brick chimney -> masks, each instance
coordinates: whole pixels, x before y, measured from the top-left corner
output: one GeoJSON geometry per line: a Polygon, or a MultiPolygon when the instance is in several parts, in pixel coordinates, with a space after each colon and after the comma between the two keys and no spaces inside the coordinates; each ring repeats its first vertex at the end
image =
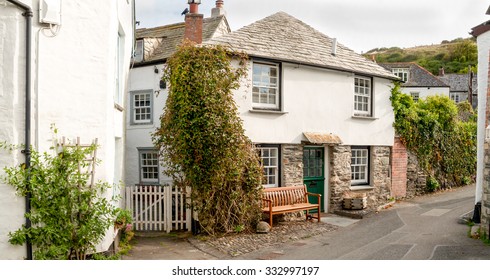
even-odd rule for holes
{"type": "Polygon", "coordinates": [[[198,44],[202,43],[203,18],[203,15],[198,13],[198,4],[192,3],[189,8],[189,12],[185,16],[185,30],[184,39],[187,39],[198,44]]]}
{"type": "Polygon", "coordinates": [[[217,0],[216,3],[216,7],[211,10],[211,17],[216,17],[224,15],[226,15],[226,11],[224,9],[223,4],[224,6],[224,1],[222,0],[217,0]]]}

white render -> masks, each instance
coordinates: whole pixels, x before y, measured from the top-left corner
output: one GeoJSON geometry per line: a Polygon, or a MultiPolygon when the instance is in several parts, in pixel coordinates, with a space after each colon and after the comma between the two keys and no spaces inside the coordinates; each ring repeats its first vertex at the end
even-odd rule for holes
{"type": "MultiPolygon", "coordinates": [[[[159,83],[163,73],[163,64],[159,64],[131,69],[128,84],[128,88],[130,93],[134,91],[149,90],[153,92],[152,117],[153,120],[151,124],[142,124],[132,125],[130,119],[132,115],[128,112],[126,115],[126,143],[125,147],[126,163],[125,168],[126,170],[125,185],[135,185],[140,183],[139,174],[139,159],[138,148],[150,148],[154,147],[151,139],[151,135],[160,124],[159,118],[162,113],[168,93],[167,89],[160,89],[159,83]],[[159,71],[155,74],[155,69],[159,71]]],[[[167,180],[160,171],[160,183],[167,180]]],[[[127,95],[127,104],[130,103],[130,94],[127,95]]],[[[131,110],[130,105],[128,105],[128,110],[131,110]]]]}
{"type": "MultiPolygon", "coordinates": [[[[392,125],[394,118],[392,107],[389,98],[392,85],[390,80],[382,78],[374,78],[374,109],[373,118],[362,118],[353,116],[354,107],[354,74],[350,73],[292,64],[283,63],[282,72],[282,94],[283,114],[267,113],[252,111],[252,87],[243,86],[235,94],[235,99],[239,108],[239,113],[244,122],[245,134],[256,143],[269,143],[280,144],[287,143],[298,144],[306,140],[302,132],[310,132],[331,133],[340,137],[343,145],[393,146],[394,130],[392,125]]],[[[250,66],[249,77],[253,76],[250,66]]]]}
{"type": "MultiPolygon", "coordinates": [[[[478,57],[478,93],[478,112],[486,112],[487,104],[488,76],[489,66],[490,36],[490,32],[488,32],[482,34],[477,37],[478,57]]],[[[490,135],[485,135],[488,133],[485,124],[485,113],[478,113],[477,140],[477,176],[476,180],[475,203],[482,201],[483,189],[483,183],[484,177],[483,173],[484,167],[484,146],[485,138],[488,138],[490,135]]]]}
{"type": "MultiPolygon", "coordinates": [[[[251,87],[252,67],[250,62],[247,80],[242,81],[242,87],[234,92],[234,96],[238,109],[239,114],[242,119],[246,135],[255,143],[268,144],[298,144],[306,140],[302,132],[311,132],[332,133],[340,137],[344,145],[392,146],[394,139],[394,130],[393,126],[394,116],[389,98],[393,84],[390,80],[383,78],[374,78],[374,118],[353,117],[354,91],[354,74],[351,73],[293,64],[283,63],[282,72],[283,111],[278,113],[252,111],[252,92],[251,87]]],[[[150,90],[154,91],[153,123],[146,125],[131,125],[128,113],[126,119],[126,185],[140,184],[139,176],[138,148],[148,148],[153,147],[151,135],[159,125],[159,117],[163,111],[168,92],[159,88],[163,64],[133,68],[130,73],[129,91],[150,90]],[[159,69],[159,73],[155,73],[155,69],[159,69]]],[[[170,180],[160,174],[160,183],[170,180]]]]}
{"type": "Polygon", "coordinates": [[[418,92],[419,94],[419,99],[426,98],[429,96],[434,96],[438,95],[443,96],[450,98],[450,88],[449,86],[447,87],[401,87],[401,92],[409,95],[413,92],[418,92]]]}
{"type": "MultiPolygon", "coordinates": [[[[119,93],[124,94],[133,44],[133,0],[109,1],[88,0],[82,1],[62,1],[61,10],[61,26],[56,34],[52,34],[47,24],[39,24],[39,0],[21,1],[31,7],[34,13],[32,20],[32,95],[31,137],[33,148],[39,151],[48,151],[53,142],[50,127],[53,123],[58,129],[59,135],[72,139],[80,136],[82,144],[90,143],[93,139],[98,138],[99,147],[96,157],[102,161],[96,168],[96,180],[117,184],[123,179],[124,145],[124,128],[123,119],[124,99],[115,107],[116,76],[119,76],[119,93]],[[116,69],[118,58],[121,66],[118,74],[116,69]],[[118,52],[118,33],[122,35],[118,52]]],[[[0,3],[0,103],[0,140],[13,144],[24,144],[25,122],[25,18],[21,15],[23,11],[3,0],[0,3]]],[[[16,196],[12,187],[0,183],[0,259],[22,259],[26,257],[26,250],[24,246],[13,246],[8,241],[8,233],[17,230],[25,221],[24,216],[25,202],[24,197],[16,196]]],[[[0,167],[15,165],[24,162],[24,155],[17,151],[12,154],[0,150],[0,167]]],[[[109,229],[104,240],[98,247],[98,251],[104,251],[108,249],[115,237],[114,229],[109,229]]],[[[113,194],[118,194],[121,189],[117,188],[108,191],[107,197],[111,198],[113,194]]]]}

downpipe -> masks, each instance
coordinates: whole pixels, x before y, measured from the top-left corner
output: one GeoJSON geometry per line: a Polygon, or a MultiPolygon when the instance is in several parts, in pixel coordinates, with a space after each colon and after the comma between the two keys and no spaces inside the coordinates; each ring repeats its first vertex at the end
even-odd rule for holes
{"type": "MultiPolygon", "coordinates": [[[[32,8],[17,0],[6,0],[25,12],[21,14],[26,18],[26,48],[25,53],[26,57],[25,86],[25,149],[21,151],[25,156],[25,165],[28,172],[26,189],[28,190],[25,199],[25,212],[30,213],[31,209],[31,205],[30,180],[30,176],[29,172],[31,165],[31,65],[32,34],[32,21],[33,13],[32,8]]],[[[27,260],[32,260],[33,258],[32,244],[28,236],[26,239],[27,260]]],[[[31,220],[26,217],[26,228],[31,228],[31,220]]]]}

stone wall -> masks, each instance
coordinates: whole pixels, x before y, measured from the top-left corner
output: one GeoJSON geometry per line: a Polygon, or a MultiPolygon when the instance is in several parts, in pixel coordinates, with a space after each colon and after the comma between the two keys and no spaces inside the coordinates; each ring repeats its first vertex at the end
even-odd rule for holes
{"type": "Polygon", "coordinates": [[[407,183],[406,198],[409,198],[423,194],[426,192],[426,176],[423,170],[419,166],[418,161],[416,155],[409,151],[408,150],[407,156],[408,154],[407,175],[407,183]]]}
{"type": "Polygon", "coordinates": [[[281,164],[282,173],[281,186],[303,185],[303,145],[281,145],[281,153],[282,157],[281,164]]]}
{"type": "Polygon", "coordinates": [[[370,185],[374,188],[366,194],[368,194],[368,208],[375,208],[388,202],[391,198],[391,169],[390,161],[391,155],[391,147],[382,147],[376,146],[371,148],[371,168],[372,180],[370,185]]]}
{"type": "Polygon", "coordinates": [[[350,146],[334,146],[329,149],[329,164],[330,176],[329,181],[331,212],[342,208],[342,200],[344,193],[350,191],[351,181],[351,150],[350,146]]]}
{"type": "Polygon", "coordinates": [[[330,179],[329,183],[330,191],[330,200],[331,206],[330,211],[342,209],[342,202],[343,198],[346,193],[366,193],[368,198],[368,208],[374,209],[378,206],[386,203],[391,197],[391,179],[390,174],[391,164],[390,166],[391,151],[391,147],[371,147],[371,180],[370,185],[373,189],[351,191],[351,146],[335,146],[330,149],[329,161],[330,179]]]}

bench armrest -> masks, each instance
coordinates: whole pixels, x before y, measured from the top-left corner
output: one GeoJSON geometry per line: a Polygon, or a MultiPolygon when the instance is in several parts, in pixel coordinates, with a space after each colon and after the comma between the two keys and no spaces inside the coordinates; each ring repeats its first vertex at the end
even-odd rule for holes
{"type": "Polygon", "coordinates": [[[273,200],[269,199],[262,198],[263,201],[267,202],[269,208],[273,207],[272,206],[272,201],[273,200]]]}
{"type": "Polygon", "coordinates": [[[321,197],[321,194],[314,193],[308,192],[306,192],[306,195],[310,195],[315,196],[319,198],[321,197]]]}

